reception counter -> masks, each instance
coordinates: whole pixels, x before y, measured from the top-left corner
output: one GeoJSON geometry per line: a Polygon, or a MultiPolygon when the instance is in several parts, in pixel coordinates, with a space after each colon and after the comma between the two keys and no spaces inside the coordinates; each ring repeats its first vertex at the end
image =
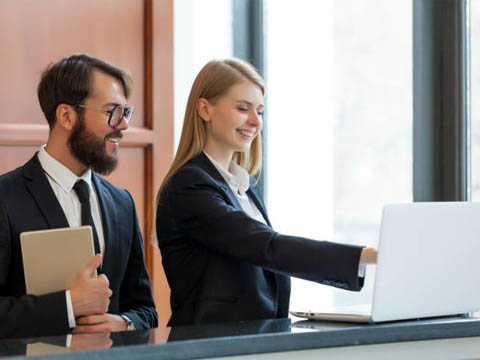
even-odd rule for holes
{"type": "Polygon", "coordinates": [[[10,339],[0,340],[0,355],[14,359],[35,355],[39,358],[70,359],[186,359],[229,357],[255,354],[254,358],[275,359],[291,358],[294,356],[298,359],[317,358],[321,355],[325,358],[347,358],[356,353],[356,358],[362,358],[362,352],[369,359],[386,357],[394,358],[397,351],[398,358],[411,357],[426,358],[421,352],[434,354],[436,359],[441,358],[480,358],[480,317],[450,317],[413,321],[394,322],[374,325],[366,325],[328,322],[294,321],[287,319],[269,320],[167,328],[157,328],[153,330],[106,334],[86,334],[24,339],[10,339]]]}

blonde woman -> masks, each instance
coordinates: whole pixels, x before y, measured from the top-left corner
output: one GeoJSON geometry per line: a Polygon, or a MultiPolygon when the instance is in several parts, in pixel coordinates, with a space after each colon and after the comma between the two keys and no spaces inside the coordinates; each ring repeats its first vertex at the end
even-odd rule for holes
{"type": "Polygon", "coordinates": [[[251,65],[238,59],[210,61],[200,72],[194,82],[188,101],[179,147],[172,165],[159,191],[156,221],[158,241],[165,271],[171,290],[172,315],[168,325],[178,325],[288,317],[290,286],[289,275],[358,292],[363,287],[363,277],[359,276],[364,264],[376,262],[376,250],[362,247],[281,235],[272,229],[262,197],[256,185],[255,175],[261,167],[261,136],[264,89],[264,82],[251,65]]]}

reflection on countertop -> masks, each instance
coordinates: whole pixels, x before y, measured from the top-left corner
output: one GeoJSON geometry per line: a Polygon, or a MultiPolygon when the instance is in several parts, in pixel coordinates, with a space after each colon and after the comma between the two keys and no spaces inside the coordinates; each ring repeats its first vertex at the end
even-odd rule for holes
{"type": "Polygon", "coordinates": [[[0,340],[0,357],[62,354],[58,358],[79,358],[73,354],[84,351],[97,352],[108,349],[102,356],[114,358],[121,354],[128,357],[128,355],[155,354],[155,358],[168,359],[173,353],[177,359],[188,358],[222,356],[280,351],[366,344],[385,343],[399,341],[434,339],[473,336],[480,336],[480,318],[476,317],[459,317],[435,318],[418,321],[401,321],[372,325],[332,322],[321,322],[293,319],[275,319],[254,321],[228,322],[208,325],[169,327],[129,332],[111,333],[80,334],[24,339],[8,339],[0,340]]]}

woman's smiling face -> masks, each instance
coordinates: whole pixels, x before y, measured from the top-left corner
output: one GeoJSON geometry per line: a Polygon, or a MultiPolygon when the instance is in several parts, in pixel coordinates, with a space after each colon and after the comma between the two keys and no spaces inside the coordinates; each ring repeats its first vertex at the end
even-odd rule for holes
{"type": "Polygon", "coordinates": [[[204,120],[206,125],[206,141],[205,150],[216,159],[217,154],[229,155],[230,160],[234,152],[248,152],[252,142],[262,129],[263,122],[262,117],[264,107],[262,90],[259,86],[249,81],[245,81],[236,84],[231,87],[226,94],[211,102],[204,99],[200,99],[198,107],[199,113],[204,120]]]}

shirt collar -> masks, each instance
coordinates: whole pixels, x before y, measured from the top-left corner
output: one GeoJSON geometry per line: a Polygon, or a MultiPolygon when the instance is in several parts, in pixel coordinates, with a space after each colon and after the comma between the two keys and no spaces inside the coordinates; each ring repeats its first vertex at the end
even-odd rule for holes
{"type": "Polygon", "coordinates": [[[38,154],[38,158],[43,169],[65,192],[70,192],[77,181],[81,179],[87,183],[91,189],[92,187],[92,174],[90,168],[80,177],[76,175],[69,169],[54,158],[45,150],[45,144],[40,149],[38,154]]]}
{"type": "Polygon", "coordinates": [[[204,151],[204,153],[207,157],[212,163],[235,193],[240,193],[240,195],[244,195],[249,188],[249,182],[250,176],[247,171],[233,160],[230,163],[228,171],[220,164],[204,151]]]}

